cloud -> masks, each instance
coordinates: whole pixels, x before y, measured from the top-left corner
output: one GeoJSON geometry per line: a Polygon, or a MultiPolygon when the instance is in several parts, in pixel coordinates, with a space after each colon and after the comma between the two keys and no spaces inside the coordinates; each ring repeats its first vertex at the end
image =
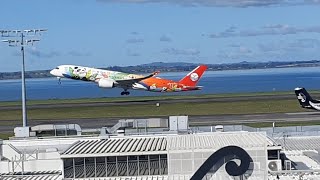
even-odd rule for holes
{"type": "Polygon", "coordinates": [[[290,49],[291,48],[295,48],[310,49],[316,49],[320,48],[320,41],[317,39],[298,39],[298,40],[289,44],[290,49]]]}
{"type": "Polygon", "coordinates": [[[240,61],[270,61],[274,60],[278,61],[295,60],[306,60],[315,59],[319,57],[320,53],[320,40],[308,38],[291,40],[279,40],[275,41],[263,42],[256,44],[256,46],[248,47],[242,44],[234,44],[228,45],[226,49],[218,51],[217,57],[223,61],[227,60],[240,61]]]}
{"type": "Polygon", "coordinates": [[[136,57],[141,56],[141,54],[136,52],[132,52],[131,50],[127,50],[127,55],[129,56],[136,57]]]}
{"type": "Polygon", "coordinates": [[[227,46],[234,48],[241,47],[241,45],[239,44],[231,44],[227,46]]]}
{"type": "Polygon", "coordinates": [[[189,55],[193,56],[201,54],[200,53],[200,51],[196,49],[182,49],[170,48],[166,48],[164,49],[160,52],[172,55],[189,55]]]}
{"type": "Polygon", "coordinates": [[[305,5],[319,5],[320,1],[318,0],[96,0],[97,2],[114,3],[122,3],[143,4],[147,4],[162,3],[178,5],[185,6],[197,6],[218,7],[238,7],[242,8],[249,7],[259,7],[280,6],[305,5]]]}
{"type": "Polygon", "coordinates": [[[30,48],[32,49],[28,49],[26,52],[30,53],[29,54],[38,58],[50,58],[57,57],[62,55],[62,53],[53,50],[53,51],[46,52],[40,51],[39,50],[35,48],[30,48]]]}
{"type": "Polygon", "coordinates": [[[160,41],[165,42],[171,42],[172,40],[169,36],[165,35],[163,35],[160,37],[160,41]]]}
{"type": "Polygon", "coordinates": [[[253,30],[242,30],[238,31],[235,27],[231,27],[222,32],[214,34],[210,34],[209,37],[212,38],[219,38],[240,37],[260,36],[269,35],[286,35],[302,33],[320,33],[320,26],[304,27],[297,27],[286,25],[278,24],[276,25],[270,25],[264,26],[259,29],[253,30]]]}
{"type": "Polygon", "coordinates": [[[90,56],[92,54],[89,52],[82,52],[73,50],[68,52],[67,51],[67,55],[71,56],[80,57],[86,56],[90,56]]]}
{"type": "Polygon", "coordinates": [[[241,45],[236,45],[234,46],[230,46],[232,47],[231,50],[224,51],[220,51],[218,55],[219,58],[228,59],[241,59],[246,58],[246,59],[254,57],[255,53],[249,48],[245,46],[241,45]]]}
{"type": "Polygon", "coordinates": [[[239,53],[246,54],[251,54],[252,52],[253,51],[246,47],[241,47],[243,46],[239,47],[238,51],[239,49],[239,53]]]}
{"type": "Polygon", "coordinates": [[[299,39],[294,41],[288,42],[282,41],[270,43],[263,43],[258,45],[258,49],[259,48],[261,52],[279,52],[277,53],[286,52],[290,53],[294,52],[311,51],[319,51],[320,49],[320,40],[314,39],[299,39]]]}
{"type": "Polygon", "coordinates": [[[144,41],[144,39],[140,38],[132,38],[125,41],[128,43],[143,43],[144,41]]]}
{"type": "MultiPolygon", "coordinates": [[[[26,49],[26,53],[30,54],[32,56],[39,58],[50,58],[64,56],[73,56],[77,57],[84,56],[91,56],[91,53],[89,52],[82,52],[73,50],[65,53],[63,52],[57,51],[55,50],[47,52],[43,51],[41,51],[33,47],[34,48],[28,49],[26,49]]],[[[13,53],[14,56],[21,56],[21,52],[15,51],[13,53]]]]}

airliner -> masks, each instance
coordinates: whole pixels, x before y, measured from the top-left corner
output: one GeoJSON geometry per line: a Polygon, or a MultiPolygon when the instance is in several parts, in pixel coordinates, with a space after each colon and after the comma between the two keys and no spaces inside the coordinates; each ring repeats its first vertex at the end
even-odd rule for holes
{"type": "Polygon", "coordinates": [[[302,108],[318,110],[320,110],[320,101],[318,100],[314,100],[310,95],[305,88],[304,88],[299,87],[295,88],[295,93],[300,104],[302,108]]]}
{"type": "Polygon", "coordinates": [[[174,92],[187,91],[200,90],[203,86],[197,86],[198,82],[207,68],[207,65],[201,65],[197,67],[189,73],[183,78],[179,81],[175,81],[167,79],[163,79],[159,77],[155,77],[159,72],[155,72],[149,75],[145,76],[115,71],[99,69],[87,67],[72,65],[61,65],[50,71],[50,74],[57,77],[60,83],[60,78],[67,78],[76,80],[89,81],[97,83],[98,87],[103,88],[123,88],[121,95],[130,95],[129,89],[138,90],[142,90],[156,92],[174,92]]]}

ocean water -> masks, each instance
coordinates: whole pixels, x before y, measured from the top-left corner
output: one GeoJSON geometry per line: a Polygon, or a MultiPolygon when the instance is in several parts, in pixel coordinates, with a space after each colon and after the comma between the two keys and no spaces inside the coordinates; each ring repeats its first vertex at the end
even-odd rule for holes
{"type": "MultiPolygon", "coordinates": [[[[273,69],[251,70],[214,71],[207,71],[200,81],[198,85],[203,86],[203,89],[199,91],[170,93],[161,93],[133,90],[131,90],[130,96],[151,96],[172,95],[183,94],[181,95],[194,94],[206,94],[233,93],[256,92],[288,91],[292,91],[296,87],[304,87],[310,90],[315,90],[320,89],[320,67],[310,67],[306,68],[289,68],[273,69]]],[[[122,90],[118,88],[110,89],[103,89],[98,87],[96,83],[64,79],[62,79],[62,82],[59,86],[57,78],[38,79],[26,79],[27,95],[27,99],[31,100],[50,99],[90,98],[107,97],[119,97],[122,90]]],[[[15,101],[21,99],[21,80],[2,80],[0,83],[0,101],[15,101]]],[[[162,73],[157,76],[175,80],[178,80],[185,76],[188,72],[181,72],[177,73],[162,73]]]]}

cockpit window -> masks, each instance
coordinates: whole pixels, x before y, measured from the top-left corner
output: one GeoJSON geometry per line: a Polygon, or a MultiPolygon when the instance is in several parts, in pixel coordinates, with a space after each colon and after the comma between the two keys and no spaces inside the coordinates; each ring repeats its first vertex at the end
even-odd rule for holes
{"type": "Polygon", "coordinates": [[[57,69],[59,69],[59,67],[54,68],[57,69]]]}
{"type": "Polygon", "coordinates": [[[78,67],[74,67],[74,69],[78,69],[78,67]]]}

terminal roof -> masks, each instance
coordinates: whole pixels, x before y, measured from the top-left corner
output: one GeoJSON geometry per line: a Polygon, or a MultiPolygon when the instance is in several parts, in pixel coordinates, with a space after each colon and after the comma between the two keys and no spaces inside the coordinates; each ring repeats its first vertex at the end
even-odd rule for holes
{"type": "Polygon", "coordinates": [[[166,151],[167,141],[165,137],[140,137],[128,138],[115,138],[99,140],[91,140],[79,141],[76,143],[63,153],[63,155],[92,154],[118,153],[142,152],[153,152],[166,151]]]}

